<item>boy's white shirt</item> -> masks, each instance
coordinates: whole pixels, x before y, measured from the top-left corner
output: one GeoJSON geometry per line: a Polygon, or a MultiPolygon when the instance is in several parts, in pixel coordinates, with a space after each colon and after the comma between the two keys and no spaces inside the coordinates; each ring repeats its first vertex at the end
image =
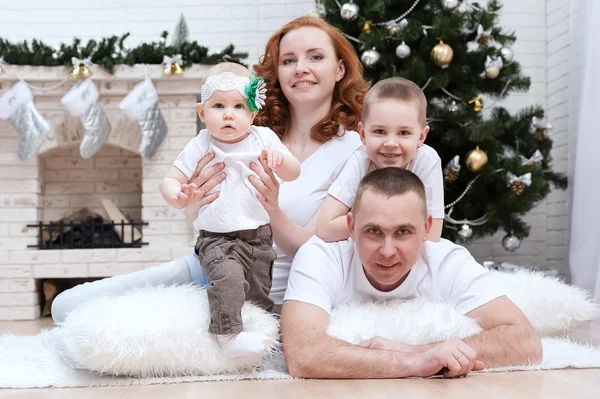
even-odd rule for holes
{"type": "Polygon", "coordinates": [[[227,178],[208,193],[219,191],[219,197],[211,203],[201,207],[198,211],[198,215],[192,225],[196,231],[203,230],[220,233],[254,229],[269,223],[270,219],[265,209],[256,197],[257,192],[248,179],[251,175],[258,177],[249,167],[250,162],[259,163],[258,159],[263,149],[277,149],[286,154],[290,152],[271,129],[264,127],[250,126],[248,137],[239,142],[231,144],[223,143],[213,139],[207,129],[201,130],[197,136],[190,141],[174,161],[173,166],[180,170],[189,179],[193,175],[199,161],[209,152],[213,152],[216,156],[204,168],[208,168],[217,163],[222,162],[226,165],[223,171],[227,178]]]}
{"type": "MultiPolygon", "coordinates": [[[[422,146],[417,149],[415,156],[408,164],[406,169],[411,171],[417,175],[424,183],[428,212],[435,218],[444,218],[444,203],[443,180],[440,157],[434,149],[424,143],[422,146]]],[[[353,206],[360,181],[367,174],[375,169],[375,165],[368,157],[364,145],[354,153],[347,161],[339,176],[328,190],[328,194],[335,198],[351,209],[353,206]]]]}

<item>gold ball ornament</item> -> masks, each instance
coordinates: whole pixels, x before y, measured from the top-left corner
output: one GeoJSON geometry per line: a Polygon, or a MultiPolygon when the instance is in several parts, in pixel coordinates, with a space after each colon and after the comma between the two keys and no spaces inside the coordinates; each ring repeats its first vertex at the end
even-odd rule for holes
{"type": "Polygon", "coordinates": [[[498,77],[500,72],[500,68],[497,67],[499,66],[493,65],[488,68],[487,68],[485,72],[485,76],[490,79],[494,79],[498,77]]]}
{"type": "Polygon", "coordinates": [[[476,148],[468,153],[465,160],[467,166],[471,171],[476,172],[480,171],[488,162],[488,157],[486,153],[477,146],[476,148]]]}
{"type": "Polygon", "coordinates": [[[87,66],[83,63],[79,63],[79,64],[75,66],[70,74],[73,77],[77,79],[85,79],[89,78],[92,74],[92,73],[87,66]]]}
{"type": "Polygon", "coordinates": [[[362,31],[367,34],[371,32],[372,21],[370,20],[366,20],[363,26],[362,31]]]}
{"type": "Polygon", "coordinates": [[[440,40],[440,42],[434,46],[431,52],[431,58],[434,63],[442,68],[447,68],[453,58],[453,49],[447,44],[440,40]]]}
{"type": "Polygon", "coordinates": [[[395,36],[399,31],[400,30],[398,25],[394,24],[393,24],[388,27],[388,32],[390,36],[395,36]]]}
{"type": "Polygon", "coordinates": [[[163,71],[164,74],[168,76],[172,76],[179,75],[183,74],[183,68],[177,62],[173,62],[169,64],[171,65],[166,65],[163,71]]]}

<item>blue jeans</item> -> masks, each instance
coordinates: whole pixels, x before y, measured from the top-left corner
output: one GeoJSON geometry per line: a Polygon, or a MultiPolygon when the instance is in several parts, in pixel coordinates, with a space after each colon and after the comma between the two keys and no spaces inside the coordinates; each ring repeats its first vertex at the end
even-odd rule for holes
{"type": "Polygon", "coordinates": [[[196,255],[193,253],[177,260],[146,269],[82,284],[61,293],[54,299],[52,306],[52,316],[55,323],[62,323],[69,312],[82,303],[104,295],[115,295],[122,294],[134,288],[152,286],[193,284],[201,288],[206,288],[210,283],[196,255]]]}

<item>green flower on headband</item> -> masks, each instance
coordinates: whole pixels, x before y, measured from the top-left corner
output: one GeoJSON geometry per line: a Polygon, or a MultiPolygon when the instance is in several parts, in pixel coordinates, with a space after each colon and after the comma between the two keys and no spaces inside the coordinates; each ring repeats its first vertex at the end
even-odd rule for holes
{"type": "Polygon", "coordinates": [[[266,94],[266,85],[262,77],[256,77],[253,73],[249,77],[249,83],[245,87],[245,93],[247,97],[247,104],[251,112],[254,112],[262,109],[265,104],[266,94]]]}

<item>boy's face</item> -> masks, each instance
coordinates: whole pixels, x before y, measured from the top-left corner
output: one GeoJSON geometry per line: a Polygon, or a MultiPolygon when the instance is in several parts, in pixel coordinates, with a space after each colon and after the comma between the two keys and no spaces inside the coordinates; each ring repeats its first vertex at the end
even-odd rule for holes
{"type": "Polygon", "coordinates": [[[236,90],[226,91],[221,91],[217,90],[202,104],[197,104],[197,110],[200,118],[205,124],[210,134],[217,140],[228,143],[234,143],[245,138],[256,114],[250,111],[246,103],[246,99],[236,90]]]}
{"type": "Polygon", "coordinates": [[[376,100],[370,104],[367,118],[359,123],[359,132],[362,140],[365,145],[368,156],[377,168],[392,167],[400,167],[405,168],[416,155],[417,148],[423,144],[429,130],[429,126],[424,126],[420,123],[418,107],[416,103],[392,99],[376,100]]]}

